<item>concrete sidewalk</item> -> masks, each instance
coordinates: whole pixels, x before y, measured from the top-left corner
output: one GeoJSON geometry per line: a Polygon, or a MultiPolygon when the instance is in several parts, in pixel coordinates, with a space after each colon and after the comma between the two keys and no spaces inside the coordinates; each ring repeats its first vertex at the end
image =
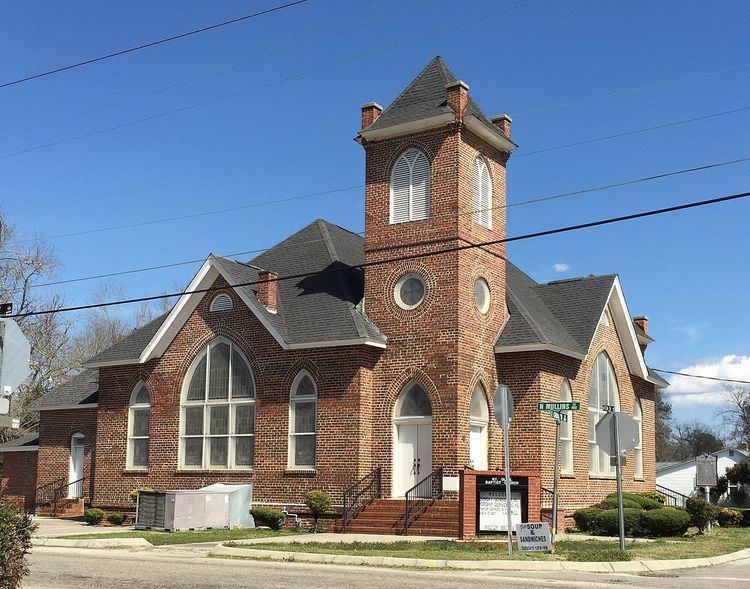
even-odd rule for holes
{"type": "Polygon", "coordinates": [[[58,536],[85,534],[110,533],[120,531],[131,531],[135,528],[131,526],[104,527],[96,526],[89,526],[85,521],[77,519],[46,517],[33,516],[32,520],[38,527],[34,537],[39,538],[48,538],[58,536]]]}

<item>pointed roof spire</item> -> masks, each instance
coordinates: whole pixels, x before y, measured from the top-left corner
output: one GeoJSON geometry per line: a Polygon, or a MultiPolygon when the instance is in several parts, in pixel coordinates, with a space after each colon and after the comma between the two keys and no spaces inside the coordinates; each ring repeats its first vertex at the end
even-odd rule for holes
{"type": "MultiPolygon", "coordinates": [[[[460,81],[440,56],[436,56],[427,65],[385,110],[377,117],[375,121],[362,131],[362,136],[366,139],[368,134],[374,138],[383,136],[385,129],[396,131],[395,127],[400,127],[407,133],[415,123],[431,121],[436,124],[430,126],[440,126],[456,120],[456,114],[448,104],[448,87],[460,81]]],[[[473,117],[485,133],[491,134],[504,143],[508,144],[506,148],[510,150],[516,145],[492,123],[470,96],[463,115],[473,117]]]]}

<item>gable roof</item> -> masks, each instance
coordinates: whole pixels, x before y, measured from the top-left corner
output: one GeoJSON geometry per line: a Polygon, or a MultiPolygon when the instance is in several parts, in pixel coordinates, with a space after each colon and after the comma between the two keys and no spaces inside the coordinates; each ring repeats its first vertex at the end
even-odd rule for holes
{"type": "Polygon", "coordinates": [[[636,333],[625,303],[616,275],[593,276],[539,284],[510,262],[506,262],[506,297],[510,316],[496,342],[495,352],[502,353],[543,350],[548,350],[582,360],[588,352],[604,309],[612,300],[612,312],[629,367],[632,373],[663,388],[670,384],[646,366],[638,342],[636,333]]]}
{"type": "Polygon", "coordinates": [[[59,409],[67,409],[83,405],[94,405],[98,403],[98,392],[99,388],[98,375],[98,370],[86,369],[62,384],[43,395],[26,408],[31,411],[39,411],[59,409]]]}
{"type": "MultiPolygon", "coordinates": [[[[380,115],[373,123],[361,132],[363,138],[377,138],[385,135],[385,129],[397,130],[418,122],[433,121],[435,127],[455,121],[455,113],[448,104],[448,97],[446,86],[459,80],[440,56],[436,56],[380,115]]],[[[516,147],[515,143],[495,126],[470,95],[463,115],[466,119],[475,120],[485,134],[501,144],[504,149],[511,151],[516,147]]]]}
{"type": "Polygon", "coordinates": [[[385,348],[386,337],[359,308],[364,288],[363,272],[359,267],[364,261],[363,237],[323,220],[317,220],[247,263],[211,254],[171,311],[134,332],[122,341],[89,360],[86,364],[89,368],[112,365],[142,363],[161,355],[204,296],[211,293],[197,292],[210,287],[220,275],[232,286],[243,301],[284,349],[311,348],[362,344],[385,348]],[[269,311],[258,299],[258,277],[262,270],[271,271],[282,277],[306,275],[277,282],[278,291],[276,312],[269,311]]]}
{"type": "MultiPolygon", "coordinates": [[[[686,467],[693,466],[696,464],[696,457],[692,457],[683,461],[677,462],[669,462],[657,463],[656,468],[656,474],[663,474],[686,467]]],[[[737,454],[737,462],[739,462],[745,458],[750,456],[750,451],[737,448],[728,447],[711,453],[713,455],[718,457],[726,453],[729,457],[733,453],[737,454]]]]}
{"type": "Polygon", "coordinates": [[[10,440],[0,444],[0,453],[10,452],[33,451],[38,451],[38,445],[39,433],[33,432],[12,440],[10,440]]]}

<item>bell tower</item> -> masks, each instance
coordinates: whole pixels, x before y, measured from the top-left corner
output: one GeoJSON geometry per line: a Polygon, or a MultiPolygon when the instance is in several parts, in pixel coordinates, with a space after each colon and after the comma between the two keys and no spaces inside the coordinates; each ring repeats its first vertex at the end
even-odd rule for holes
{"type": "MultiPolygon", "coordinates": [[[[505,292],[505,244],[473,246],[505,238],[506,161],[516,146],[510,138],[510,116],[488,118],[469,95],[469,86],[454,75],[441,57],[435,57],[385,110],[374,101],[361,106],[362,127],[357,138],[365,150],[365,311],[388,338],[387,346],[375,368],[375,383],[399,388],[411,373],[431,399],[433,433],[432,464],[452,473],[467,464],[470,400],[477,383],[482,385],[490,398],[497,381],[493,346],[506,317],[505,292]]],[[[374,391],[376,404],[380,393],[386,397],[386,391],[374,391]]]]}

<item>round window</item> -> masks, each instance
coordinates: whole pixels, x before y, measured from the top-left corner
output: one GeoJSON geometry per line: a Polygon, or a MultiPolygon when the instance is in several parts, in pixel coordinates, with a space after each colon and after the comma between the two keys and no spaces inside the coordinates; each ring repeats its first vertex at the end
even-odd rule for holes
{"type": "Polygon", "coordinates": [[[405,310],[413,309],[420,305],[424,298],[425,294],[425,286],[421,276],[414,274],[407,274],[400,279],[397,283],[394,290],[394,297],[398,305],[405,310]]]}
{"type": "Polygon", "coordinates": [[[490,305],[490,290],[487,281],[483,278],[477,278],[475,282],[474,292],[475,300],[475,304],[480,313],[485,314],[488,312],[490,305]]]}

